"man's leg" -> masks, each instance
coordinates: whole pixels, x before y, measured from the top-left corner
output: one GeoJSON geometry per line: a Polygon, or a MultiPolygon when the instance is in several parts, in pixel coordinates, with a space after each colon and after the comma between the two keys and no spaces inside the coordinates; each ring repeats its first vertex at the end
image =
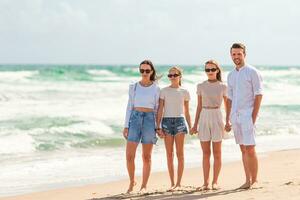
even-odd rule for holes
{"type": "Polygon", "coordinates": [[[251,184],[253,184],[257,182],[258,165],[258,161],[254,145],[248,145],[250,146],[245,146],[247,154],[247,161],[248,167],[250,174],[251,184]]]}
{"type": "Polygon", "coordinates": [[[249,168],[248,162],[248,158],[246,150],[246,146],[242,145],[240,145],[240,149],[242,154],[242,158],[244,169],[246,179],[245,183],[241,186],[240,185],[240,189],[249,189],[251,185],[251,178],[249,168]]]}

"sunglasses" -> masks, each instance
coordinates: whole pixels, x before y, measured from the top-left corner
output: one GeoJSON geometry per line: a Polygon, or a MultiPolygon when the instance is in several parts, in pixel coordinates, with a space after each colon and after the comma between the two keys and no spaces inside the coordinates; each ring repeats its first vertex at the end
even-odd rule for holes
{"type": "Polygon", "coordinates": [[[148,75],[152,70],[148,69],[139,69],[139,70],[142,75],[145,71],[148,75]]]}
{"type": "Polygon", "coordinates": [[[177,74],[168,74],[167,76],[170,78],[174,77],[175,78],[181,75],[177,74]]]}
{"type": "Polygon", "coordinates": [[[204,72],[216,72],[217,70],[217,68],[209,68],[211,69],[208,68],[204,70],[206,71],[204,72]]]}

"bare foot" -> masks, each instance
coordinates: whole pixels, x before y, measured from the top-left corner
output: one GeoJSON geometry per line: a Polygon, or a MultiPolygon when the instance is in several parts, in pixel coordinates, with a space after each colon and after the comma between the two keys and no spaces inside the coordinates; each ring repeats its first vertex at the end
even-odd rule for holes
{"type": "Polygon", "coordinates": [[[212,186],[212,190],[220,190],[222,188],[219,187],[217,183],[213,183],[212,186]]]}
{"type": "Polygon", "coordinates": [[[208,185],[204,185],[195,189],[198,191],[205,191],[210,190],[209,186],[208,185]]]}
{"type": "Polygon", "coordinates": [[[135,180],[133,183],[132,181],[129,185],[129,187],[126,193],[128,194],[132,192],[134,187],[136,184],[135,180]]]}
{"type": "Polygon", "coordinates": [[[260,187],[257,181],[256,181],[252,183],[250,187],[252,189],[258,189],[263,187],[260,187]]]}
{"type": "Polygon", "coordinates": [[[250,182],[247,182],[245,183],[238,188],[239,189],[250,189],[251,185],[250,182]]]}
{"type": "Polygon", "coordinates": [[[138,194],[142,194],[142,195],[147,193],[147,191],[146,187],[141,187],[141,188],[138,193],[138,194]]]}
{"type": "Polygon", "coordinates": [[[180,184],[176,184],[173,188],[173,192],[175,190],[180,190],[181,189],[181,185],[180,184]]]}
{"type": "Polygon", "coordinates": [[[176,185],[171,185],[171,186],[168,190],[167,188],[167,192],[172,192],[174,190],[175,186],[176,185]]]}

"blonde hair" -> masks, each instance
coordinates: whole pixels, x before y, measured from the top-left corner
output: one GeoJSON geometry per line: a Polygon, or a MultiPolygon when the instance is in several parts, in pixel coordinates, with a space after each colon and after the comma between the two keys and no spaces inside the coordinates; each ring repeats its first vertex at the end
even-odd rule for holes
{"type": "Polygon", "coordinates": [[[220,80],[218,81],[222,82],[222,73],[221,68],[217,61],[213,60],[209,60],[205,62],[205,68],[207,64],[212,64],[216,66],[219,71],[216,76],[217,80],[220,80]]]}
{"type": "Polygon", "coordinates": [[[174,71],[178,71],[177,72],[180,77],[179,84],[181,87],[181,79],[183,71],[179,66],[174,66],[169,69],[169,73],[174,70],[174,71]]]}

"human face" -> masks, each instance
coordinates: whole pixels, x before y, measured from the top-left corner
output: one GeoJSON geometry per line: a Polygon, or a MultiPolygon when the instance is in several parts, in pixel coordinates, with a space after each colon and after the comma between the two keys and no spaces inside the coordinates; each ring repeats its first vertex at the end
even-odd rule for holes
{"type": "Polygon", "coordinates": [[[231,51],[231,57],[233,61],[237,67],[241,67],[244,66],[245,62],[245,54],[243,49],[241,48],[232,48],[231,51]]]}
{"type": "Polygon", "coordinates": [[[153,70],[151,68],[151,66],[147,64],[142,64],[139,69],[141,74],[142,78],[146,79],[150,79],[151,74],[152,76],[153,70]]]}
{"type": "Polygon", "coordinates": [[[216,80],[217,78],[217,74],[219,71],[219,70],[216,65],[209,63],[207,65],[206,63],[205,70],[206,74],[209,80],[216,80]]]}
{"type": "Polygon", "coordinates": [[[180,76],[179,72],[176,70],[170,70],[168,76],[169,80],[173,83],[179,83],[181,77],[180,76]]]}

